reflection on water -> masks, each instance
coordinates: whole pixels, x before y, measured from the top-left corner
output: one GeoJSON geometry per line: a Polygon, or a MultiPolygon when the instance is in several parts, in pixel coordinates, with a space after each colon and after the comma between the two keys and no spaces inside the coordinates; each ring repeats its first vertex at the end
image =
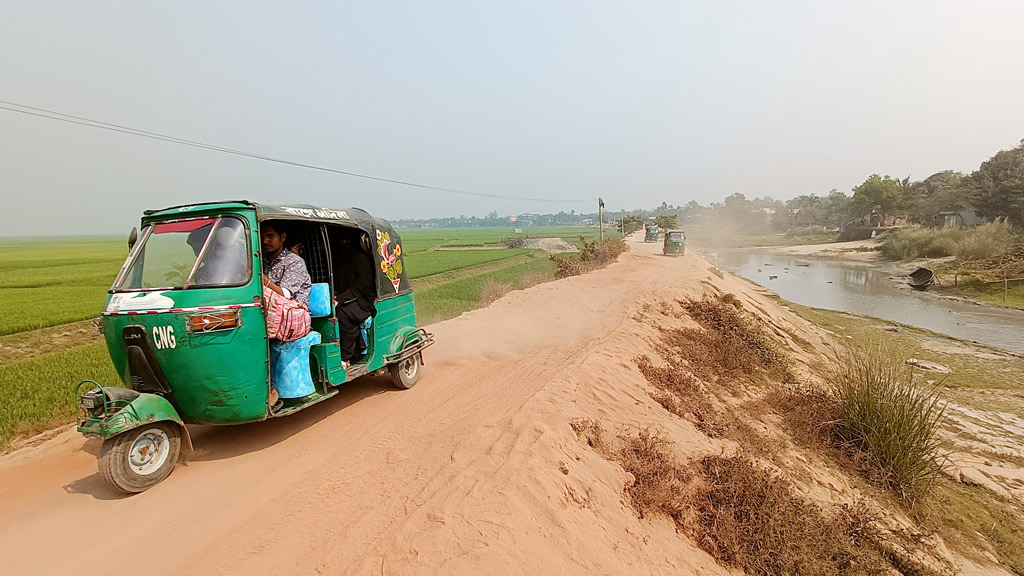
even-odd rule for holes
{"type": "Polygon", "coordinates": [[[713,252],[712,257],[730,271],[771,289],[787,300],[803,305],[876,317],[949,335],[961,339],[977,342],[1024,355],[1024,312],[964,303],[914,292],[887,275],[872,268],[834,260],[818,260],[739,250],[713,252]]]}

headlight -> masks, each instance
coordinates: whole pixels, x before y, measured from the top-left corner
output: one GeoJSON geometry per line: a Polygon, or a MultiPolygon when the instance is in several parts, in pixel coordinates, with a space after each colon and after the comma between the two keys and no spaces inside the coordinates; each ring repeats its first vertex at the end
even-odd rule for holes
{"type": "Polygon", "coordinates": [[[89,415],[95,417],[103,414],[104,408],[104,393],[99,389],[94,389],[80,396],[79,403],[82,409],[89,415]]]}

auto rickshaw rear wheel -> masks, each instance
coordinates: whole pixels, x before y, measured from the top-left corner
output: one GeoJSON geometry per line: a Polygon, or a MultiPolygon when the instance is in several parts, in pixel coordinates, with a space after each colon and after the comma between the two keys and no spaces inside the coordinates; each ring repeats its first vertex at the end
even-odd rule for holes
{"type": "Polygon", "coordinates": [[[406,389],[413,387],[418,379],[420,364],[420,354],[416,353],[390,366],[392,381],[397,388],[406,389]]]}
{"type": "Polygon", "coordinates": [[[114,487],[129,494],[142,492],[163,480],[170,474],[177,461],[180,450],[180,429],[175,423],[159,422],[154,424],[144,425],[104,441],[99,456],[99,472],[114,487]]]}

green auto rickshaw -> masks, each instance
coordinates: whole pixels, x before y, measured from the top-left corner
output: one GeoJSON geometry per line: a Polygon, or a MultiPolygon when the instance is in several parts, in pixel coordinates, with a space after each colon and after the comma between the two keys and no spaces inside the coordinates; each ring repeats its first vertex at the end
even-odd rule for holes
{"type": "Polygon", "coordinates": [[[645,226],[645,233],[644,242],[646,243],[657,242],[659,235],[659,229],[657,225],[649,224],[645,226]]]}
{"type": "Polygon", "coordinates": [[[124,385],[115,387],[84,381],[77,386],[78,430],[87,437],[103,439],[98,468],[106,480],[125,493],[141,492],[169,476],[177,460],[182,437],[191,449],[191,440],[185,424],[240,424],[285,416],[330,398],[342,384],[367,374],[390,375],[395,387],[406,389],[417,383],[424,349],[433,343],[433,336],[417,325],[412,290],[404,263],[401,238],[387,222],[356,208],[336,209],[303,205],[272,205],[238,201],[173,207],[144,213],[141,231],[132,230],[129,253],[108,294],[101,322],[111,360],[124,385]],[[268,338],[264,313],[260,231],[264,221],[288,228],[287,246],[302,256],[313,283],[310,295],[310,332],[298,341],[284,343],[268,338]],[[362,355],[349,365],[341,361],[337,296],[359,279],[369,286],[376,290],[371,317],[360,326],[362,355]],[[270,405],[272,386],[284,402],[270,405]]]}
{"type": "Polygon", "coordinates": [[[683,255],[685,247],[685,233],[681,230],[666,230],[663,248],[663,255],[683,255]]]}

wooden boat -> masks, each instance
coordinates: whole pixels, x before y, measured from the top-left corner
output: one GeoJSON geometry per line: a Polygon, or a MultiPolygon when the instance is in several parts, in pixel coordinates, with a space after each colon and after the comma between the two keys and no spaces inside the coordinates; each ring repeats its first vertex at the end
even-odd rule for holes
{"type": "Polygon", "coordinates": [[[934,274],[932,270],[925,268],[919,268],[909,274],[909,284],[911,288],[918,290],[926,290],[934,281],[934,274]]]}

